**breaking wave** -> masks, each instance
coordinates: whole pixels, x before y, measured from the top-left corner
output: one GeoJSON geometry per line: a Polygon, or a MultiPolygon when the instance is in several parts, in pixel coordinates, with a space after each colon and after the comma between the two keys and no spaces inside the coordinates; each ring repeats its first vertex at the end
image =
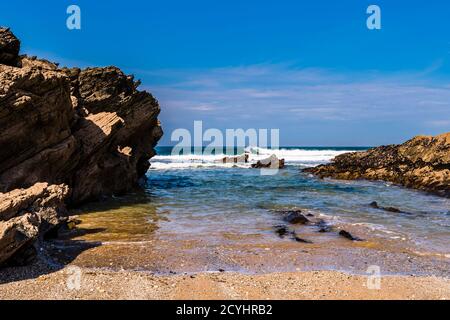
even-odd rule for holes
{"type": "Polygon", "coordinates": [[[169,152],[161,152],[151,160],[151,170],[160,170],[200,168],[208,168],[219,167],[230,168],[234,167],[243,168],[248,168],[255,162],[269,157],[275,155],[281,159],[285,159],[287,165],[305,166],[304,167],[314,166],[328,162],[337,156],[344,153],[358,151],[354,149],[349,148],[345,150],[341,148],[318,149],[310,148],[289,148],[271,149],[256,147],[247,147],[244,152],[249,154],[249,163],[222,163],[221,160],[228,155],[222,154],[192,154],[174,155],[169,152]]]}

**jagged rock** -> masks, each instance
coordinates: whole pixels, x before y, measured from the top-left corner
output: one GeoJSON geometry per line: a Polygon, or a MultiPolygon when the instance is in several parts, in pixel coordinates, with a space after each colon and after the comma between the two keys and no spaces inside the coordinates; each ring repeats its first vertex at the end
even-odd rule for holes
{"type": "Polygon", "coordinates": [[[261,160],[260,160],[256,162],[258,163],[252,164],[252,168],[261,169],[261,168],[276,169],[283,169],[285,166],[285,159],[278,159],[276,155],[273,155],[268,158],[261,160]]]}
{"type": "MultiPolygon", "coordinates": [[[[162,135],[162,131],[157,119],[160,109],[158,103],[151,94],[137,90],[138,82],[115,67],[79,69],[59,69],[57,64],[31,57],[21,56],[19,67],[0,64],[0,145],[0,192],[7,192],[16,188],[27,188],[38,182],[47,182],[51,184],[66,183],[71,190],[68,200],[72,205],[102,196],[125,192],[136,186],[149,168],[149,159],[155,154],[154,147],[162,135]]],[[[0,43],[6,43],[11,36],[9,32],[0,32],[0,43]]]]}
{"type": "Polygon", "coordinates": [[[2,239],[12,239],[19,234],[24,234],[23,240],[13,245],[6,240],[0,240],[6,247],[0,247],[0,256],[4,259],[36,239],[35,229],[40,236],[41,220],[36,218],[36,211],[41,218],[46,215],[39,210],[39,203],[48,197],[35,188],[41,184],[68,186],[67,194],[64,198],[67,204],[74,205],[107,195],[123,193],[137,186],[149,168],[149,159],[155,155],[154,148],[163,133],[157,118],[160,111],[159,103],[150,93],[138,90],[139,83],[116,67],[77,69],[59,68],[58,64],[32,57],[19,56],[20,42],[9,30],[0,27],[0,128],[0,192],[4,193],[0,201],[2,239]],[[17,205],[24,207],[25,203],[35,203],[28,214],[18,214],[17,205]],[[17,200],[11,199],[10,194],[18,194],[17,200]],[[29,189],[24,195],[18,189],[29,189]]]}
{"type": "Polygon", "coordinates": [[[410,188],[418,189],[434,193],[441,196],[450,197],[450,132],[435,137],[427,136],[419,136],[412,139],[403,144],[378,147],[364,152],[349,153],[337,156],[331,163],[312,168],[305,169],[304,171],[317,175],[322,178],[327,177],[348,180],[361,179],[389,181],[410,188]]]}
{"type": "Polygon", "coordinates": [[[248,163],[249,159],[249,153],[248,155],[247,153],[242,155],[231,157],[225,157],[218,161],[218,162],[225,163],[248,163]]]}
{"type": "Polygon", "coordinates": [[[17,64],[20,47],[20,42],[11,31],[7,28],[0,27],[0,64],[15,66],[17,64]]]}
{"type": "Polygon", "coordinates": [[[0,194],[0,265],[14,256],[18,260],[22,259],[16,254],[21,251],[29,256],[30,251],[26,251],[39,237],[60,224],[64,219],[66,212],[64,200],[68,193],[68,187],[65,185],[49,185],[46,183],[39,183],[27,189],[17,189],[5,194],[0,194]]]}

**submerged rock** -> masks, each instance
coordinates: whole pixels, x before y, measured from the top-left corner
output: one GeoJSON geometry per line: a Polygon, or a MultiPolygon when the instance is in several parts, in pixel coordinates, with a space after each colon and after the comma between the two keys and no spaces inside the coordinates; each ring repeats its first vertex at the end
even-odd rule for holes
{"type": "Polygon", "coordinates": [[[293,235],[293,239],[297,242],[310,244],[314,243],[312,241],[298,237],[295,233],[294,231],[293,235]]]}
{"type": "Polygon", "coordinates": [[[405,212],[397,208],[393,207],[385,207],[379,206],[377,202],[376,203],[375,201],[371,203],[370,206],[375,209],[383,210],[388,212],[397,213],[409,214],[411,213],[405,212]]]}
{"type": "Polygon", "coordinates": [[[450,197],[450,132],[435,137],[427,136],[418,136],[400,145],[393,145],[374,148],[364,152],[347,153],[337,156],[330,164],[322,165],[317,167],[304,169],[304,171],[314,174],[322,178],[327,177],[346,180],[363,179],[388,181],[408,187],[431,192],[441,196],[450,197]]]}
{"type": "Polygon", "coordinates": [[[123,193],[137,186],[149,168],[149,159],[155,155],[154,147],[163,134],[158,119],[160,108],[156,99],[150,93],[136,90],[140,83],[116,67],[77,69],[60,68],[57,64],[31,57],[19,56],[20,42],[8,29],[0,28],[0,161],[0,216],[0,261],[3,261],[21,249],[31,245],[47,229],[42,227],[44,212],[56,218],[58,211],[47,206],[51,187],[64,185],[66,189],[58,207],[65,203],[74,205],[107,195],[123,193]],[[42,190],[43,181],[47,186],[44,191],[35,193],[37,189],[42,190]],[[16,200],[12,194],[21,195],[16,200]]]}
{"type": "Polygon", "coordinates": [[[280,238],[284,238],[288,233],[289,235],[289,231],[287,227],[288,226],[279,225],[274,227],[275,231],[275,232],[280,238]]]}
{"type": "Polygon", "coordinates": [[[301,210],[277,210],[276,212],[283,215],[284,216],[283,220],[291,224],[306,224],[311,221],[303,215],[301,210]]]}
{"type": "Polygon", "coordinates": [[[285,219],[286,221],[292,224],[305,224],[309,222],[309,220],[299,212],[291,212],[285,219]]]}
{"type": "Polygon", "coordinates": [[[273,155],[268,158],[262,160],[258,160],[256,164],[252,164],[252,168],[261,169],[261,168],[274,169],[283,169],[285,166],[285,159],[279,159],[275,156],[277,155],[273,155]]]}
{"type": "Polygon", "coordinates": [[[323,233],[331,232],[333,228],[332,226],[327,223],[322,219],[320,219],[316,224],[316,225],[319,229],[318,232],[323,233]]]}
{"type": "Polygon", "coordinates": [[[355,237],[350,233],[348,231],[342,230],[339,233],[339,235],[343,237],[352,241],[363,241],[363,240],[357,237],[355,237]]]}

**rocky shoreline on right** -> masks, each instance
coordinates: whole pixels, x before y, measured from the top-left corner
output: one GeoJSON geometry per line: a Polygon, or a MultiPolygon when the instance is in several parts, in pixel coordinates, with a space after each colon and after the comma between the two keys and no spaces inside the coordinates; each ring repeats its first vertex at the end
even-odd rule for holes
{"type": "Polygon", "coordinates": [[[355,180],[359,179],[388,181],[409,188],[421,190],[445,197],[450,198],[450,132],[433,137],[429,136],[418,136],[402,144],[376,147],[363,152],[355,152],[342,154],[333,159],[331,163],[304,169],[304,172],[310,173],[322,178],[331,178],[343,180],[355,180]]]}

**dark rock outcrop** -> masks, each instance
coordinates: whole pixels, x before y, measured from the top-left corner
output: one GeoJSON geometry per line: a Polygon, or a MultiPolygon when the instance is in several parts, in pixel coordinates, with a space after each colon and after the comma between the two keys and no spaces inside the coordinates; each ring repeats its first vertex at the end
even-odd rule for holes
{"type": "Polygon", "coordinates": [[[4,28],[0,27],[0,64],[11,65],[16,65],[20,49],[20,42],[8,28],[4,28]]]}
{"type": "MultiPolygon", "coordinates": [[[[136,89],[141,84],[115,67],[79,69],[61,68],[56,64],[33,57],[19,56],[20,42],[8,29],[0,28],[0,128],[0,217],[0,263],[34,241],[45,229],[41,228],[41,211],[39,204],[46,201],[49,192],[40,192],[36,199],[34,189],[45,183],[49,191],[59,186],[66,191],[58,193],[59,204],[54,205],[59,208],[67,204],[74,205],[101,197],[126,192],[137,186],[149,168],[149,159],[155,155],[154,148],[163,133],[157,118],[160,110],[157,100],[149,93],[136,89]],[[16,206],[9,198],[17,192],[24,192],[24,202],[16,206]],[[32,203],[33,208],[29,210],[28,203],[32,203]]],[[[64,210],[53,210],[58,213],[64,210]]]]}
{"type": "Polygon", "coordinates": [[[446,197],[450,197],[450,132],[435,137],[425,136],[419,136],[412,139],[403,144],[378,147],[364,152],[349,153],[337,156],[331,163],[312,168],[305,169],[304,171],[317,175],[322,178],[327,177],[348,180],[360,179],[389,181],[407,187],[434,193],[446,197]]]}

